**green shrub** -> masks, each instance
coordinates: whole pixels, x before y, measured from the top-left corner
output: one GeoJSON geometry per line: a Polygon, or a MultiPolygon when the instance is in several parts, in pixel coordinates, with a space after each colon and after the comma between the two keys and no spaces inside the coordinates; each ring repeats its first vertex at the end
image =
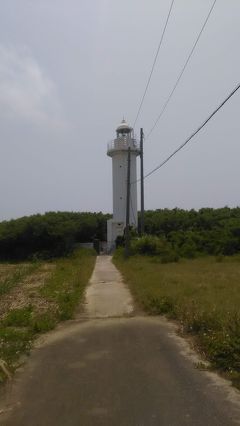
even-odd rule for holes
{"type": "Polygon", "coordinates": [[[3,322],[4,326],[24,327],[30,326],[29,325],[31,321],[33,309],[31,305],[29,305],[29,306],[17,309],[14,309],[10,311],[6,317],[3,322]]]}
{"type": "Polygon", "coordinates": [[[199,336],[200,340],[201,348],[208,353],[208,357],[214,367],[228,372],[233,370],[236,372],[240,373],[240,334],[237,335],[225,332],[221,330],[217,332],[203,333],[199,336]]]}
{"type": "Polygon", "coordinates": [[[0,327],[0,339],[1,343],[0,348],[0,358],[4,360],[9,364],[16,362],[22,352],[27,352],[31,349],[32,333],[28,330],[5,328],[0,327]]]}
{"type": "Polygon", "coordinates": [[[115,241],[117,249],[119,247],[123,247],[125,243],[125,236],[117,236],[116,241],[115,241]]]}
{"type": "Polygon", "coordinates": [[[131,243],[131,252],[134,254],[153,255],[156,255],[157,251],[157,237],[153,236],[144,236],[144,237],[137,239],[133,240],[131,243]]]}
{"type": "Polygon", "coordinates": [[[51,330],[55,328],[57,322],[56,318],[54,314],[50,312],[46,312],[46,313],[36,315],[33,319],[32,321],[31,328],[34,334],[35,333],[43,333],[51,330]]]}
{"type": "Polygon", "coordinates": [[[196,244],[192,241],[188,241],[184,243],[179,251],[180,251],[181,256],[184,257],[191,259],[192,259],[196,258],[198,253],[197,252],[197,248],[196,244]]]}
{"type": "Polygon", "coordinates": [[[131,242],[131,254],[138,254],[152,256],[159,256],[160,263],[165,263],[174,262],[178,261],[178,257],[176,253],[172,248],[170,243],[168,243],[165,239],[150,235],[146,235],[142,237],[137,239],[136,239],[131,242]]]}
{"type": "Polygon", "coordinates": [[[147,312],[152,315],[169,314],[172,318],[175,317],[174,306],[174,304],[170,297],[160,297],[162,298],[157,297],[153,297],[149,295],[144,299],[143,298],[142,303],[147,312]]]}

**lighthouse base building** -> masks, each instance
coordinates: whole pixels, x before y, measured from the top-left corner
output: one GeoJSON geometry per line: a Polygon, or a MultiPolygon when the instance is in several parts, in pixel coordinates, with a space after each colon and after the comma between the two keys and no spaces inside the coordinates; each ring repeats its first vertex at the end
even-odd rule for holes
{"type": "Polygon", "coordinates": [[[133,129],[123,120],[116,130],[116,138],[108,144],[107,155],[112,158],[112,176],[113,198],[113,218],[107,221],[107,232],[108,250],[110,251],[114,249],[116,245],[116,237],[125,235],[124,234],[126,223],[127,191],[127,180],[128,158],[128,150],[130,147],[130,221],[129,223],[131,227],[136,228],[138,224],[137,209],[137,160],[136,162],[137,157],[140,153],[140,146],[136,139],[134,138],[133,129]]]}

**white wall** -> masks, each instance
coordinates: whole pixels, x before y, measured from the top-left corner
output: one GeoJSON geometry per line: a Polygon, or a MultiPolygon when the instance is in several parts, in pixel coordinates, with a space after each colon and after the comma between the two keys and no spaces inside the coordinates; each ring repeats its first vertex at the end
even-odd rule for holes
{"type": "MultiPolygon", "coordinates": [[[[113,220],[126,223],[126,210],[127,188],[127,165],[128,151],[117,151],[112,157],[112,170],[113,192],[113,220]]],[[[136,153],[131,151],[131,175],[130,179],[131,183],[130,213],[130,225],[137,227],[137,185],[135,181],[137,177],[136,170],[136,153]]]]}

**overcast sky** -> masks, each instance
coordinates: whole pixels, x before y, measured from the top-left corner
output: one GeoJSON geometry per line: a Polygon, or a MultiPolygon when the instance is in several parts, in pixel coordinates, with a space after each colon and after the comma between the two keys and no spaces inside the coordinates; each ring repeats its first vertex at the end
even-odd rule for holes
{"type": "MultiPolygon", "coordinates": [[[[0,220],[53,210],[112,212],[111,159],[105,155],[107,144],[115,135],[115,130],[124,116],[132,126],[142,96],[170,5],[171,0],[9,0],[0,2],[0,220]]],[[[240,0],[218,0],[192,59],[161,121],[145,144],[145,173],[157,165],[188,137],[191,133],[228,94],[240,80],[240,0]]],[[[240,91],[228,103],[190,144],[165,166],[145,181],[146,209],[170,207],[193,208],[231,206],[240,205],[240,136],[240,91]]],[[[176,0],[147,95],[136,128],[137,134],[142,126],[146,135],[150,130],[172,88],[208,12],[213,0],[176,0]]]]}

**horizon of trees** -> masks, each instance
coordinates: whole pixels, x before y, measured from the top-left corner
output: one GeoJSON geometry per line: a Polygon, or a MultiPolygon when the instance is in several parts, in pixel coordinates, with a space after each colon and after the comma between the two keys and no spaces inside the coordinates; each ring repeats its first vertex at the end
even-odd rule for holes
{"type": "Polygon", "coordinates": [[[101,213],[79,212],[47,212],[44,214],[37,214],[7,221],[0,222],[0,260],[9,260],[13,259],[20,260],[33,257],[48,258],[62,256],[71,252],[76,244],[91,241],[95,238],[106,239],[106,221],[111,216],[101,213]]]}
{"type": "Polygon", "coordinates": [[[198,210],[168,209],[149,210],[145,212],[145,231],[147,234],[154,235],[165,238],[181,256],[188,257],[193,257],[198,254],[203,254],[216,255],[220,254],[225,255],[232,255],[240,251],[240,207],[233,208],[224,207],[219,209],[209,208],[203,208],[198,210]]]}
{"type": "MultiPolygon", "coordinates": [[[[0,222],[0,260],[21,260],[31,258],[48,258],[65,255],[72,251],[76,244],[91,241],[95,238],[105,241],[107,237],[107,228],[106,224],[111,215],[100,212],[96,213],[88,212],[48,212],[44,214],[37,214],[7,221],[0,222]]],[[[157,236],[167,241],[181,257],[194,257],[199,254],[222,255],[230,255],[240,252],[240,207],[231,208],[224,207],[219,209],[207,208],[186,210],[177,208],[150,210],[145,211],[145,230],[146,234],[157,236]]]]}

